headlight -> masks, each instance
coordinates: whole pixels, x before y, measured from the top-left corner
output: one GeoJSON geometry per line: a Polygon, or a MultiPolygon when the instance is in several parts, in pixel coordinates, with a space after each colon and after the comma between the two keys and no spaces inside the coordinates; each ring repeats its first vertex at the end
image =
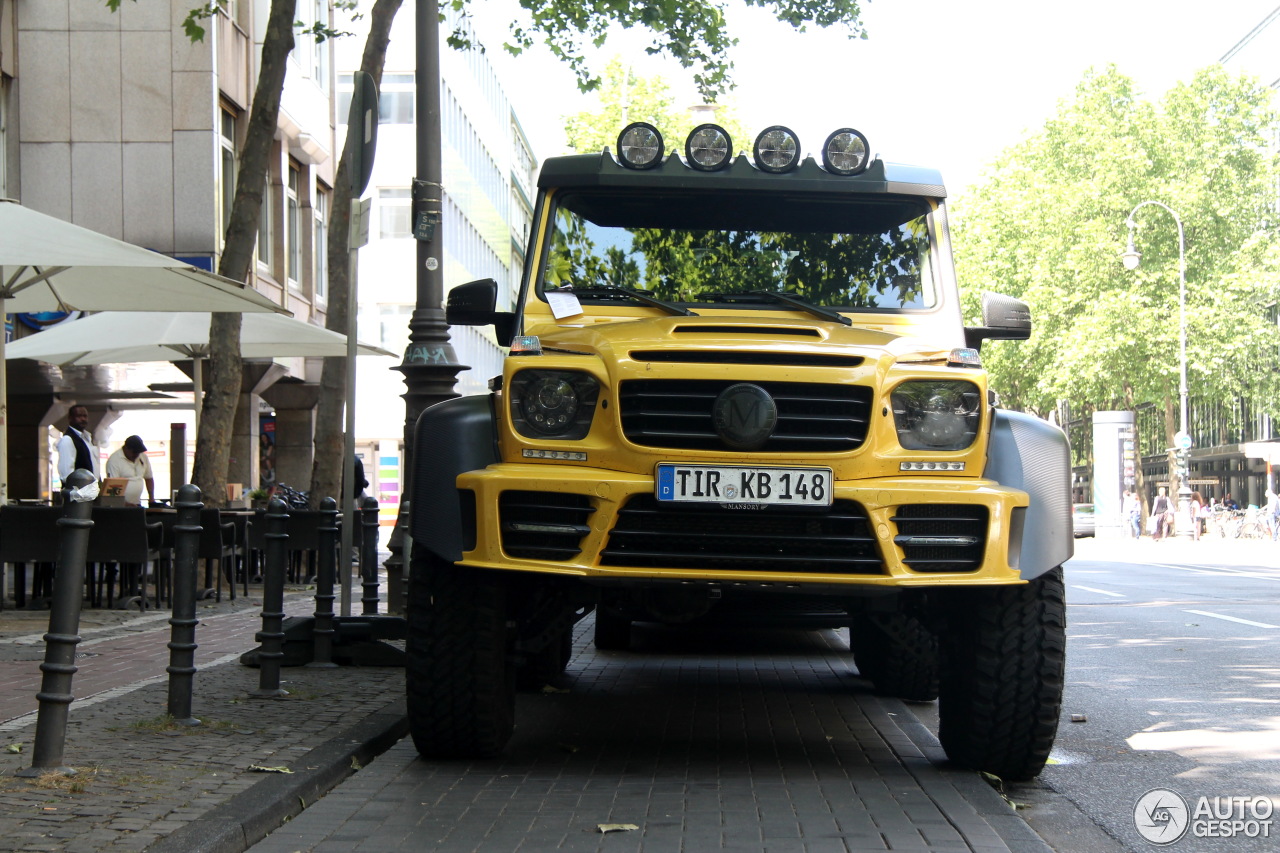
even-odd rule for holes
{"type": "Polygon", "coordinates": [[[641,122],[629,124],[620,134],[617,141],[618,157],[625,166],[634,169],[648,169],[660,165],[664,150],[664,143],[660,132],[652,125],[641,122]]]}
{"type": "Polygon", "coordinates": [[[548,438],[576,440],[585,437],[590,428],[599,388],[597,381],[588,374],[575,371],[543,370],[524,370],[515,374],[510,384],[511,416],[516,429],[521,435],[532,438],[548,438]]]}
{"type": "Polygon", "coordinates": [[[703,124],[693,129],[687,138],[685,146],[686,160],[692,168],[702,171],[716,171],[728,165],[733,154],[731,137],[723,128],[713,124],[703,124]]]}
{"type": "Polygon", "coordinates": [[[800,146],[798,138],[794,132],[783,126],[771,126],[762,131],[756,139],[753,148],[753,154],[756,164],[761,170],[772,173],[786,172],[797,166],[800,160],[800,146]]]}
{"type": "Polygon", "coordinates": [[[947,380],[916,380],[904,382],[891,393],[891,401],[899,443],[904,449],[948,451],[961,450],[973,445],[979,428],[982,408],[980,390],[971,382],[947,380]]]}

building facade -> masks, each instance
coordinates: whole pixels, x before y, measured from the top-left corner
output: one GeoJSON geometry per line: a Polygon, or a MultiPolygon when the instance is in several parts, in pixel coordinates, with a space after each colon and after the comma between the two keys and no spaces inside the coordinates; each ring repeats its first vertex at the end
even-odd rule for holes
{"type": "MultiPolygon", "coordinates": [[[[440,61],[443,209],[441,228],[444,289],[482,277],[497,280],[508,308],[513,304],[524,260],[524,246],[532,216],[535,158],[515,112],[491,63],[481,51],[456,51],[442,44],[440,61]]],[[[414,8],[405,3],[395,19],[380,88],[380,120],[374,168],[365,195],[373,204],[368,244],[358,252],[358,338],[402,355],[407,350],[410,318],[416,301],[416,245],[411,226],[411,189],[416,170],[414,8]]],[[[378,458],[378,477],[370,476],[370,493],[380,498],[384,522],[392,518],[398,507],[398,469],[402,451],[403,419],[386,414],[405,392],[403,375],[394,370],[400,359],[363,357],[357,363],[356,435],[378,458]]],[[[500,374],[503,351],[490,328],[450,327],[450,341],[459,362],[469,367],[460,373],[455,390],[460,394],[485,393],[490,377],[500,374]]],[[[365,33],[338,41],[337,118],[345,124],[351,96],[353,73],[359,68],[365,33]]],[[[440,31],[445,34],[467,24],[448,9],[440,31]]]]}
{"type": "MultiPolygon", "coordinates": [[[[0,0],[0,197],[215,271],[220,258],[270,5],[269,0],[220,0],[199,42],[188,39],[182,26],[194,0],[146,0],[122,3],[114,14],[101,0],[0,0]]],[[[325,41],[300,33],[290,59],[268,172],[252,284],[299,318],[323,326],[327,309],[326,226],[354,71],[363,48],[364,32],[325,41]]],[[[511,292],[517,286],[533,196],[533,155],[495,73],[483,55],[442,49],[445,286],[491,276],[511,292]]],[[[409,191],[414,171],[413,8],[406,3],[399,14],[383,80],[377,165],[369,191],[374,203],[372,242],[360,254],[359,337],[403,353],[415,297],[414,242],[409,232],[409,191]]],[[[194,439],[189,380],[129,389],[123,372],[85,369],[18,371],[10,365],[10,493],[16,497],[47,496],[51,490],[49,447],[71,404],[87,401],[96,434],[110,433],[112,421],[145,405],[187,425],[187,438],[194,439]]],[[[320,360],[299,358],[247,363],[228,479],[252,487],[268,478],[304,489],[310,478],[320,360]]],[[[360,367],[357,437],[374,493],[397,505],[401,418],[387,417],[387,406],[405,392],[395,359],[364,358],[360,367]]],[[[479,391],[500,367],[502,350],[486,331],[468,327],[451,330],[458,361],[472,367],[459,378],[459,392],[479,391]]],[[[302,27],[318,22],[340,31],[359,28],[327,0],[296,0],[302,27]]]]}

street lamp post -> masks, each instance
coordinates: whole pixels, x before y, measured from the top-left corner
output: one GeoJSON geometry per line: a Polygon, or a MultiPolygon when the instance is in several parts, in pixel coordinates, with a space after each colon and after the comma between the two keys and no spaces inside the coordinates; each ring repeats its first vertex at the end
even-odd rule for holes
{"type": "Polygon", "coordinates": [[[1189,482],[1188,452],[1190,448],[1190,436],[1188,422],[1187,343],[1185,239],[1182,221],[1176,212],[1166,204],[1150,200],[1138,204],[1131,212],[1125,223],[1129,230],[1127,250],[1120,256],[1126,269],[1134,270],[1138,267],[1141,257],[1134,244],[1134,233],[1137,227],[1134,217],[1139,209],[1148,205],[1160,207],[1172,216],[1177,226],[1179,246],[1180,374],[1179,394],[1180,402],[1180,429],[1176,439],[1176,451],[1180,470],[1176,529],[1179,536],[1188,537],[1192,535],[1190,511],[1191,488],[1189,482]]]}

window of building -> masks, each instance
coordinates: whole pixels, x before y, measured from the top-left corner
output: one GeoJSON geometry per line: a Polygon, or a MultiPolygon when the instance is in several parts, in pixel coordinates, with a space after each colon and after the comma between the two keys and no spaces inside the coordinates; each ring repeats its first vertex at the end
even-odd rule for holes
{"type": "Polygon", "coordinates": [[[314,224],[314,295],[317,302],[327,300],[327,220],[328,194],[321,186],[317,185],[313,204],[314,224]]]}
{"type": "Polygon", "coordinates": [[[378,195],[379,238],[384,239],[406,238],[411,236],[411,193],[409,188],[395,188],[379,187],[378,195]]]}
{"type": "Polygon", "coordinates": [[[266,177],[262,198],[262,203],[259,222],[256,248],[258,264],[270,275],[273,270],[273,242],[274,210],[272,186],[270,175],[266,177]]]}
{"type": "Polygon", "coordinates": [[[298,287],[302,262],[302,250],[299,190],[302,178],[300,165],[290,159],[288,180],[286,187],[286,248],[286,267],[287,277],[291,286],[298,287]]]}
{"type": "Polygon", "coordinates": [[[9,78],[5,75],[0,74],[0,198],[10,197],[8,190],[7,179],[8,144],[7,137],[8,109],[9,78]]]}
{"type": "MultiPolygon", "coordinates": [[[[314,79],[321,90],[327,93],[329,89],[329,58],[332,45],[329,39],[314,38],[314,79]]],[[[328,26],[330,22],[329,15],[329,0],[314,0],[314,20],[328,26]]]]}
{"type": "MultiPolygon", "coordinates": [[[[416,92],[413,73],[384,73],[379,94],[379,124],[412,124],[414,120],[414,106],[416,92]]],[[[349,109],[350,95],[348,94],[347,104],[349,109]]]]}
{"type": "Polygon", "coordinates": [[[340,127],[345,126],[348,121],[351,101],[353,96],[354,83],[353,73],[339,73],[337,77],[336,108],[336,122],[340,127]]]}
{"type": "Polygon", "coordinates": [[[220,119],[219,131],[220,161],[218,176],[218,198],[219,206],[218,219],[221,229],[220,239],[224,239],[229,225],[234,198],[237,169],[236,113],[224,103],[219,113],[220,119]]]}
{"type": "Polygon", "coordinates": [[[378,304],[379,320],[378,339],[382,347],[393,352],[403,352],[408,348],[409,340],[409,323],[415,306],[410,304],[378,304]]]}

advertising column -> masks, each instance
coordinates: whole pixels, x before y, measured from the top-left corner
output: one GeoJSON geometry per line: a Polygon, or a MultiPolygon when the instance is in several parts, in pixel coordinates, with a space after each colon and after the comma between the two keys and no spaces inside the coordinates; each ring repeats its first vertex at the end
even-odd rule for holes
{"type": "Polygon", "coordinates": [[[1123,492],[1135,486],[1136,466],[1134,432],[1135,414],[1129,411],[1103,411],[1093,413],[1093,494],[1096,538],[1119,538],[1125,535],[1125,520],[1122,515],[1123,492]]]}

